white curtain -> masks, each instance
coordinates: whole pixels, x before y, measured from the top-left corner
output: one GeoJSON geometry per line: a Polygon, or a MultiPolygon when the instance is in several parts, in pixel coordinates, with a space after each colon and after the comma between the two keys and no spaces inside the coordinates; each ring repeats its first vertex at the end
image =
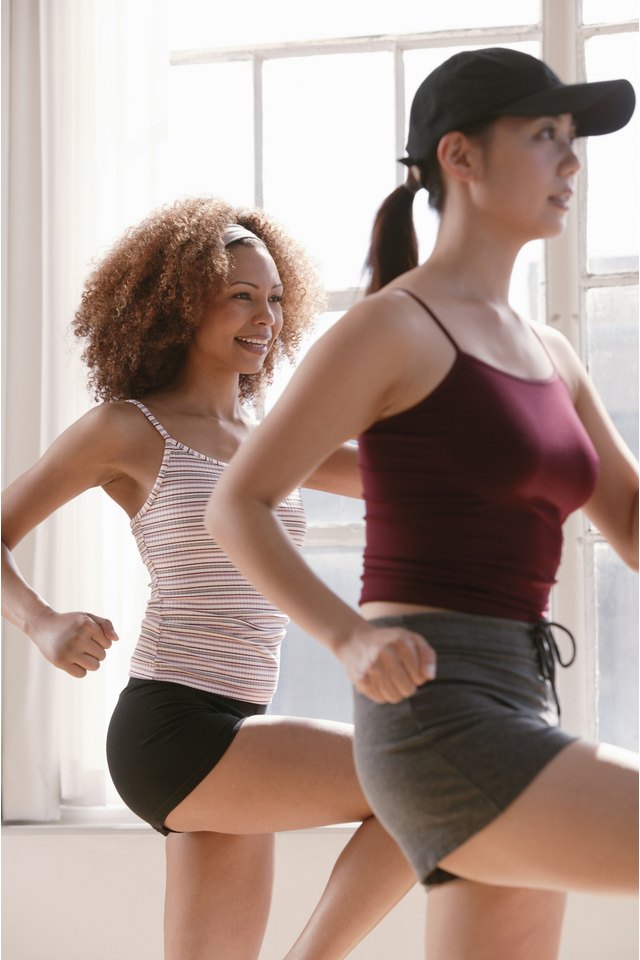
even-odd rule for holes
{"type": "MultiPolygon", "coordinates": [[[[10,482],[33,462],[52,440],[92,404],[69,328],[90,264],[123,230],[165,200],[165,112],[168,59],[164,0],[11,0],[3,5],[6,94],[3,147],[4,263],[7,289],[3,299],[4,377],[4,483],[10,482]]],[[[3,636],[3,815],[5,820],[49,820],[58,817],[61,797],[91,805],[109,798],[104,766],[104,718],[126,674],[127,655],[112,655],[106,668],[78,683],[50,666],[20,632],[7,625],[3,636]]],[[[15,554],[25,576],[57,610],[85,609],[111,618],[125,640],[137,629],[143,573],[135,558],[126,521],[100,491],[92,491],[61,511],[24,542],[15,554]]]]}

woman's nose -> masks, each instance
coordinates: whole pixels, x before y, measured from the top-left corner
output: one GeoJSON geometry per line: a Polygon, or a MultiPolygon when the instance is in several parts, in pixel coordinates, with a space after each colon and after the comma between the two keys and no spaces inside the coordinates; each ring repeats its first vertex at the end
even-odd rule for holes
{"type": "Polygon", "coordinates": [[[577,173],[581,168],[581,164],[573,146],[571,143],[567,143],[567,150],[562,162],[562,166],[563,172],[573,175],[577,173]]]}
{"type": "Polygon", "coordinates": [[[254,315],[253,322],[257,324],[263,324],[271,327],[275,324],[276,318],[273,306],[269,301],[261,301],[257,303],[257,308],[254,315]]]}

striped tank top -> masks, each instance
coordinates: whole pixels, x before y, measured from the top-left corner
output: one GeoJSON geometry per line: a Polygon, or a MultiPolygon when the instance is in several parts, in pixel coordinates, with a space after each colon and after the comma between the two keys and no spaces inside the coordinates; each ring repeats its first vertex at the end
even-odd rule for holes
{"type": "MultiPolygon", "coordinates": [[[[165,448],[160,470],[147,501],[130,522],[142,559],[150,574],[151,593],[130,667],[131,677],[173,682],[240,700],[263,704],[270,703],[278,680],[280,646],[289,619],[254,589],[240,574],[205,529],[203,521],[207,501],[226,465],[175,441],[143,404],[131,399],[164,438],[165,448]]],[[[295,544],[301,547],[305,533],[305,517],[301,498],[297,490],[279,506],[277,513],[295,544]]]]}

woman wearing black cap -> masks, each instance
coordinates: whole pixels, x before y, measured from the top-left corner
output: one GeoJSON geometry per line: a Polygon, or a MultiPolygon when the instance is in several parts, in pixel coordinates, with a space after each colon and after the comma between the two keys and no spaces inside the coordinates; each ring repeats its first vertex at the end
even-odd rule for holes
{"type": "Polygon", "coordinates": [[[563,228],[579,164],[573,149],[573,137],[610,132],[626,124],[634,109],[634,92],[626,80],[566,86],[543,63],[523,53],[494,48],[453,56],[424,81],[413,102],[408,145],[409,191],[399,188],[378,212],[370,255],[372,295],[354,307],[313,349],[275,409],[237,457],[209,504],[208,525],[247,577],[341,659],[356,689],[356,760],[361,781],[375,811],[411,859],[420,880],[439,889],[429,924],[429,959],[544,960],[557,956],[565,890],[629,892],[636,886],[637,777],[634,757],[622,750],[573,738],[559,729],[554,669],[571,663],[575,652],[572,634],[547,620],[548,599],[560,560],[563,521],[581,507],[629,567],[637,568],[638,475],[635,462],[608,418],[579,360],[563,337],[551,329],[535,330],[512,311],[507,298],[514,259],[526,241],[556,236],[563,228]],[[359,435],[367,530],[360,616],[334,595],[305,565],[272,515],[272,508],[340,442],[359,435]],[[442,218],[433,254],[418,267],[410,192],[425,185],[442,218]]]}

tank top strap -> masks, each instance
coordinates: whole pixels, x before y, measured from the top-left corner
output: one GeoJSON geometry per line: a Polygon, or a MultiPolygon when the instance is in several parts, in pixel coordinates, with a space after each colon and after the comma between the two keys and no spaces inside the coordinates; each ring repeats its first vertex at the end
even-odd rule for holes
{"type": "Polygon", "coordinates": [[[540,335],[536,330],[534,324],[530,324],[531,330],[537,340],[540,344],[543,350],[550,362],[553,372],[557,372],[557,368],[553,357],[545,344],[543,339],[540,335]]]}
{"type": "Polygon", "coordinates": [[[450,342],[456,351],[456,352],[460,352],[459,347],[457,343],[446,327],[438,318],[432,309],[419,297],[411,291],[405,288],[398,288],[406,293],[422,306],[424,310],[428,313],[450,342]]]}
{"type": "Polygon", "coordinates": [[[134,399],[125,401],[133,404],[138,407],[161,435],[165,441],[172,439],[170,435],[157,419],[142,402],[134,399]]]}

